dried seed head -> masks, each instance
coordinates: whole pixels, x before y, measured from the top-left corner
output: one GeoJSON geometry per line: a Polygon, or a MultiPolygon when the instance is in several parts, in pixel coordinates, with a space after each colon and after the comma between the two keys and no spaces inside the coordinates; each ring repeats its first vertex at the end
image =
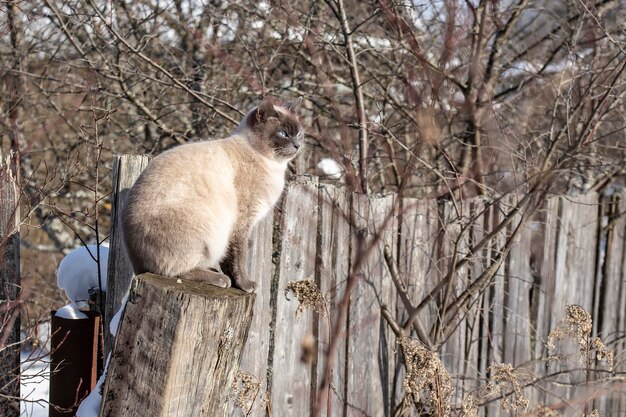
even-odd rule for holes
{"type": "Polygon", "coordinates": [[[555,341],[561,340],[568,336],[576,337],[581,356],[582,357],[586,356],[588,352],[588,339],[592,329],[592,319],[590,314],[583,308],[577,305],[568,305],[566,308],[566,317],[557,323],[557,327],[549,333],[546,343],[547,350],[553,350],[555,347],[555,341]]]}
{"type": "Polygon", "coordinates": [[[476,399],[473,395],[469,394],[463,400],[461,406],[462,408],[461,417],[479,417],[479,412],[476,399]]]}
{"type": "Polygon", "coordinates": [[[598,337],[594,337],[591,341],[591,346],[596,352],[596,359],[600,362],[606,363],[608,370],[611,371],[613,370],[614,362],[614,353],[606,347],[603,341],[598,337]]]}
{"type": "Polygon", "coordinates": [[[299,303],[296,312],[296,318],[300,318],[301,315],[305,307],[309,308],[323,316],[326,312],[326,299],[317,286],[313,279],[304,279],[306,280],[293,281],[289,282],[285,290],[285,297],[287,298],[288,293],[292,291],[299,303]]]}
{"type": "Polygon", "coordinates": [[[525,376],[523,370],[513,368],[512,364],[497,364],[489,367],[488,371],[490,376],[486,389],[488,395],[494,395],[498,396],[504,394],[510,394],[501,399],[502,406],[506,410],[511,409],[515,410],[519,409],[524,410],[528,407],[529,401],[524,395],[523,390],[523,385],[527,380],[530,381],[533,379],[530,373],[525,376]]]}
{"type": "Polygon", "coordinates": [[[232,386],[232,391],[235,397],[235,406],[243,410],[245,414],[249,413],[252,408],[260,390],[261,390],[261,382],[254,376],[246,372],[240,370],[237,374],[232,386]]]}
{"type": "Polygon", "coordinates": [[[436,414],[440,417],[445,417],[449,416],[451,411],[450,400],[452,389],[450,376],[436,353],[429,350],[418,341],[409,337],[402,337],[398,341],[402,348],[406,371],[403,384],[406,394],[410,396],[416,404],[424,397],[425,402],[429,402],[431,409],[436,410],[436,414]]]}

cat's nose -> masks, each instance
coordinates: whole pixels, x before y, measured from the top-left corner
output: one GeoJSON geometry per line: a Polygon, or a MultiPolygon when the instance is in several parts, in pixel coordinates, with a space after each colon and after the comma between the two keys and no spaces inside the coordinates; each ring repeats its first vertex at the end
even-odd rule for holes
{"type": "Polygon", "coordinates": [[[299,149],[300,145],[301,147],[300,143],[298,143],[294,142],[293,145],[296,149],[299,149]]]}

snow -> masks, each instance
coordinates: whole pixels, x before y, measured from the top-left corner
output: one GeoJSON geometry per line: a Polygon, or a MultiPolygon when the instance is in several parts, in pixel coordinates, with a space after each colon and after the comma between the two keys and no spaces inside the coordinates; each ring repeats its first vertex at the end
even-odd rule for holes
{"type": "Polygon", "coordinates": [[[317,168],[325,175],[331,179],[340,179],[342,175],[342,169],[336,161],[330,158],[324,158],[317,164],[317,168]]]}
{"type": "MultiPolygon", "coordinates": [[[[22,399],[20,403],[21,413],[21,417],[48,417],[49,378],[50,350],[50,322],[45,322],[38,325],[38,329],[37,333],[39,341],[39,347],[35,348],[29,347],[28,343],[24,343],[21,351],[20,360],[21,369],[20,390],[20,396],[22,399]]],[[[25,342],[28,336],[22,331],[21,340],[25,342]]]]}
{"type": "Polygon", "coordinates": [[[106,362],[103,373],[98,380],[96,385],[89,395],[83,400],[78,408],[76,413],[76,417],[98,417],[101,402],[102,398],[102,392],[104,381],[105,381],[110,359],[110,353],[108,354],[106,362]]]}
{"type": "Polygon", "coordinates": [[[119,329],[119,323],[120,321],[126,306],[128,298],[128,293],[127,293],[122,300],[120,308],[118,310],[112,318],[110,322],[109,329],[111,335],[115,337],[116,337],[118,329],[119,329]]]}
{"type": "Polygon", "coordinates": [[[55,314],[56,317],[60,317],[66,319],[73,319],[71,320],[80,319],[87,319],[88,317],[87,315],[80,311],[74,303],[70,303],[63,307],[58,309],[55,314]]]}
{"type": "MultiPolygon", "coordinates": [[[[57,283],[60,288],[64,290],[69,300],[79,308],[86,307],[89,299],[89,289],[95,288],[99,288],[98,269],[95,259],[97,256],[97,245],[88,245],[73,250],[62,259],[57,272],[57,283]]],[[[100,246],[100,271],[102,290],[106,292],[106,280],[109,248],[104,244],[100,246]]]]}

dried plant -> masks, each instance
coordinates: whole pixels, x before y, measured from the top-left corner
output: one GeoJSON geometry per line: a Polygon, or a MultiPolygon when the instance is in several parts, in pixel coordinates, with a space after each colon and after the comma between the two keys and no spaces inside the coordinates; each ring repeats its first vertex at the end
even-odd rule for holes
{"type": "Polygon", "coordinates": [[[448,372],[439,358],[437,353],[429,350],[417,340],[409,337],[400,337],[398,342],[402,348],[406,372],[403,382],[403,386],[406,394],[412,398],[415,404],[422,402],[428,402],[433,413],[436,411],[436,415],[440,417],[449,416],[451,411],[450,400],[452,391],[451,378],[448,372]]]}
{"type": "Polygon", "coordinates": [[[596,360],[602,363],[606,363],[607,368],[609,371],[613,371],[614,361],[614,355],[613,351],[609,350],[604,343],[599,337],[595,337],[590,342],[591,346],[596,352],[596,360]]]}
{"type": "Polygon", "coordinates": [[[239,370],[234,381],[233,380],[232,390],[234,394],[235,402],[235,406],[239,408],[243,411],[245,416],[249,415],[261,389],[262,383],[255,376],[243,371],[239,370]]]}
{"type": "Polygon", "coordinates": [[[303,279],[305,280],[292,281],[287,284],[285,291],[285,297],[288,297],[289,292],[294,294],[299,303],[296,312],[296,317],[299,318],[304,310],[304,308],[308,308],[317,313],[323,316],[327,314],[327,299],[320,291],[314,280],[310,279],[303,279]]]}
{"type": "Polygon", "coordinates": [[[529,404],[529,400],[524,396],[523,389],[524,384],[529,380],[522,370],[514,368],[511,364],[498,364],[490,366],[488,370],[490,377],[486,389],[487,395],[502,395],[501,403],[504,410],[526,410],[529,404]]]}
{"type": "Polygon", "coordinates": [[[479,411],[476,397],[472,394],[468,394],[463,400],[461,404],[461,417],[479,417],[479,411]]]}
{"type": "MultiPolygon", "coordinates": [[[[553,351],[556,347],[555,342],[563,339],[569,336],[575,338],[579,347],[580,357],[580,362],[589,361],[591,357],[591,350],[595,350],[595,357],[598,362],[605,363],[609,371],[613,371],[614,361],[614,355],[613,351],[609,350],[604,343],[599,337],[590,338],[592,327],[592,319],[590,313],[580,306],[576,305],[568,305],[566,309],[566,315],[549,334],[546,342],[546,346],[549,351],[553,351]]],[[[550,361],[560,361],[563,357],[556,354],[551,354],[548,359],[550,361]]]]}
{"type": "Polygon", "coordinates": [[[546,347],[550,351],[555,349],[555,342],[563,339],[568,336],[576,337],[580,352],[581,360],[588,354],[588,338],[592,329],[592,319],[590,314],[583,307],[576,305],[568,305],[566,309],[566,314],[565,318],[558,322],[556,327],[549,333],[546,343],[546,347]]]}

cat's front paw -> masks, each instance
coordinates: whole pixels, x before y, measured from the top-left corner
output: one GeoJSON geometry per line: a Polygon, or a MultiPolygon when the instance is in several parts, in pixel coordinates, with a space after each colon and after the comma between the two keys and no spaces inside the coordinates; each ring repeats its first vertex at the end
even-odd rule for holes
{"type": "Polygon", "coordinates": [[[232,277],[232,286],[236,288],[238,288],[248,293],[251,293],[255,291],[256,287],[256,282],[249,280],[245,275],[243,276],[239,275],[241,276],[232,277]]]}
{"type": "Polygon", "coordinates": [[[223,273],[227,275],[231,278],[232,282],[232,287],[240,289],[248,293],[253,293],[256,287],[256,283],[248,278],[248,276],[241,265],[231,262],[230,263],[228,259],[221,262],[220,267],[223,273]]]}

